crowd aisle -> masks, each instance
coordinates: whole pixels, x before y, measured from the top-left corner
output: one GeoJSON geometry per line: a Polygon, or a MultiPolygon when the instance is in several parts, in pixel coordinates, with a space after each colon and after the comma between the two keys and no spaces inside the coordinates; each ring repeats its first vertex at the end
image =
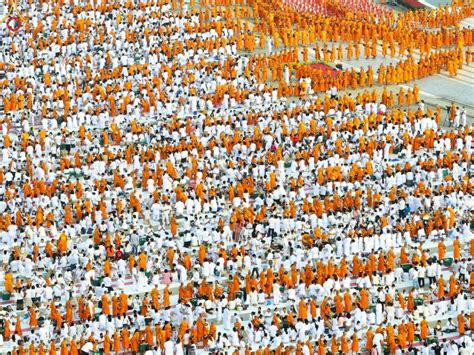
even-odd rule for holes
{"type": "Polygon", "coordinates": [[[270,0],[133,1],[30,0],[19,5],[24,20],[16,33],[0,27],[0,265],[0,353],[21,355],[132,354],[349,354],[473,354],[474,305],[473,177],[473,130],[464,108],[452,104],[445,118],[440,106],[427,107],[414,80],[446,71],[451,76],[473,63],[473,29],[460,27],[458,22],[473,15],[472,1],[457,1],[449,8],[399,15],[369,1],[312,1],[304,13],[298,2],[270,0]],[[363,56],[397,58],[396,62],[358,71],[346,69],[331,75],[308,66],[310,52],[326,63],[363,56]],[[395,92],[385,85],[409,84],[395,92]]]}

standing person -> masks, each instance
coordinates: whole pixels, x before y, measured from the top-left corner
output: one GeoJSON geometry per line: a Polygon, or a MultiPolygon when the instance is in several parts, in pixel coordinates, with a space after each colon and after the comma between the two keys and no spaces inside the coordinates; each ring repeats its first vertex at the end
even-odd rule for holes
{"type": "Polygon", "coordinates": [[[418,268],[417,276],[418,280],[418,285],[420,288],[424,288],[425,285],[426,269],[423,265],[420,265],[418,268]]]}
{"type": "Polygon", "coordinates": [[[464,128],[465,126],[466,128],[467,120],[467,112],[465,108],[466,107],[463,107],[460,114],[460,126],[464,128]]]}
{"type": "Polygon", "coordinates": [[[242,225],[240,223],[236,223],[233,230],[233,239],[236,243],[237,242],[240,240],[240,236],[242,229],[242,225]]]}
{"type": "Polygon", "coordinates": [[[429,261],[427,266],[426,269],[426,275],[428,278],[428,282],[429,286],[430,286],[435,283],[436,279],[436,266],[434,262],[430,261],[429,261]]]}

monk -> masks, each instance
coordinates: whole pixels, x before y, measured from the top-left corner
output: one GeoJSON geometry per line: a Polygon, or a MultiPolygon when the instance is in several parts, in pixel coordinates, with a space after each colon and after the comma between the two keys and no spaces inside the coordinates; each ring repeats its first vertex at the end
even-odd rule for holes
{"type": "Polygon", "coordinates": [[[428,323],[424,317],[423,319],[420,323],[420,338],[421,340],[425,340],[428,337],[429,333],[429,328],[428,323]]]}
{"type": "Polygon", "coordinates": [[[13,293],[14,290],[13,285],[13,277],[11,273],[5,273],[4,283],[5,291],[9,293],[13,293]]]}

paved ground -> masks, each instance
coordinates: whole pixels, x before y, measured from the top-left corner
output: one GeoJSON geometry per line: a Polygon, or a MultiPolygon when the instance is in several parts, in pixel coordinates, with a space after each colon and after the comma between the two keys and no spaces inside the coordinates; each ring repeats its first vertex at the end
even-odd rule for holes
{"type": "Polygon", "coordinates": [[[440,5],[438,4],[444,5],[451,4],[451,1],[449,0],[428,0],[428,2],[435,5],[440,5]]]}
{"type": "MultiPolygon", "coordinates": [[[[405,87],[412,87],[416,81],[420,89],[420,97],[424,99],[427,104],[439,104],[443,106],[448,105],[453,101],[460,107],[465,107],[468,115],[469,121],[474,124],[474,62],[469,65],[465,65],[458,71],[458,75],[452,78],[445,72],[426,78],[417,80],[400,86],[405,87]]],[[[382,64],[396,63],[401,59],[398,57],[392,58],[389,56],[383,58],[380,53],[380,48],[378,48],[377,58],[372,58],[366,59],[364,56],[357,60],[353,59],[351,61],[343,60],[342,62],[343,66],[353,67],[357,69],[364,68],[371,66],[376,70],[382,64]]],[[[461,27],[474,27],[474,17],[461,20],[461,27]]],[[[419,58],[415,52],[414,59],[419,58]]]]}
{"type": "MultiPolygon", "coordinates": [[[[391,85],[386,88],[398,93],[399,87],[407,88],[412,87],[416,83],[420,89],[420,97],[424,100],[427,105],[435,106],[438,104],[443,107],[450,105],[452,100],[460,107],[466,107],[469,122],[474,123],[474,62],[468,66],[464,64],[462,69],[458,71],[458,75],[453,78],[449,77],[446,72],[433,76],[399,85],[391,85]]],[[[382,62],[386,65],[391,63],[394,64],[399,61],[398,52],[396,58],[392,58],[388,55],[384,59],[381,55],[381,47],[379,43],[376,59],[362,57],[358,60],[352,59],[351,61],[343,60],[341,63],[345,69],[346,66],[353,67],[358,70],[362,68],[366,69],[370,64],[376,71],[382,62]]],[[[461,20],[461,27],[474,27],[474,17],[461,20]]],[[[257,48],[252,55],[259,54],[269,54],[267,48],[261,49],[257,48]]],[[[429,2],[437,5],[441,3],[445,4],[452,1],[442,0],[426,0],[429,2]]],[[[314,55],[314,50],[310,46],[309,51],[309,61],[315,60],[314,55]]],[[[254,22],[250,19],[245,19],[244,22],[248,22],[251,28],[254,22]]],[[[343,42],[344,54],[347,44],[343,42]]],[[[418,60],[418,55],[414,52],[414,58],[418,60]]],[[[274,51],[283,50],[281,46],[274,51]]],[[[396,11],[403,10],[397,6],[396,11]]],[[[331,48],[332,43],[328,43],[328,47],[331,48]]],[[[336,47],[340,44],[336,41],[335,45],[336,47]]],[[[381,91],[383,87],[376,88],[381,91]]],[[[474,46],[470,48],[474,51],[474,46]]],[[[322,43],[319,44],[322,49],[322,43]]],[[[363,55],[363,46],[361,50],[363,55]]],[[[273,83],[275,86],[279,83],[273,83]]],[[[361,91],[368,89],[369,88],[365,88],[361,91]]]]}
{"type": "MultiPolygon", "coordinates": [[[[464,72],[457,77],[451,78],[445,74],[441,74],[426,78],[417,80],[416,82],[427,98],[431,96],[434,99],[442,99],[454,102],[460,106],[465,106],[472,111],[471,114],[474,118],[474,65],[472,62],[469,66],[463,65],[464,72]]],[[[397,58],[386,58],[378,57],[374,59],[359,58],[359,60],[343,61],[347,65],[353,66],[356,68],[366,68],[370,65],[375,69],[379,67],[381,63],[388,64],[398,62],[397,58]]],[[[411,82],[407,84],[411,87],[414,83],[411,82]]]]}
{"type": "Polygon", "coordinates": [[[417,83],[421,90],[434,95],[440,98],[451,100],[461,105],[465,105],[474,108],[474,82],[470,84],[457,81],[437,75],[429,78],[418,80],[417,83]]]}
{"type": "Polygon", "coordinates": [[[449,0],[424,0],[424,2],[434,6],[437,7],[440,5],[444,5],[451,4],[451,1],[449,0]]]}

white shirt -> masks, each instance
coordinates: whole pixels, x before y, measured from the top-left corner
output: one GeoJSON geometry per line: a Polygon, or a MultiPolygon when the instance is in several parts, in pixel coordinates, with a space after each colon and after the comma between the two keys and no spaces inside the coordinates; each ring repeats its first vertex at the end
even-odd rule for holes
{"type": "Polygon", "coordinates": [[[170,340],[166,342],[165,341],[164,348],[164,354],[167,355],[174,355],[174,342],[170,340]]]}
{"type": "Polygon", "coordinates": [[[175,355],[184,355],[184,351],[182,343],[178,343],[180,344],[176,344],[175,349],[175,355]]]}
{"type": "Polygon", "coordinates": [[[184,214],[184,210],[185,206],[183,202],[181,201],[177,201],[175,207],[177,216],[178,215],[182,215],[184,214]]]}

